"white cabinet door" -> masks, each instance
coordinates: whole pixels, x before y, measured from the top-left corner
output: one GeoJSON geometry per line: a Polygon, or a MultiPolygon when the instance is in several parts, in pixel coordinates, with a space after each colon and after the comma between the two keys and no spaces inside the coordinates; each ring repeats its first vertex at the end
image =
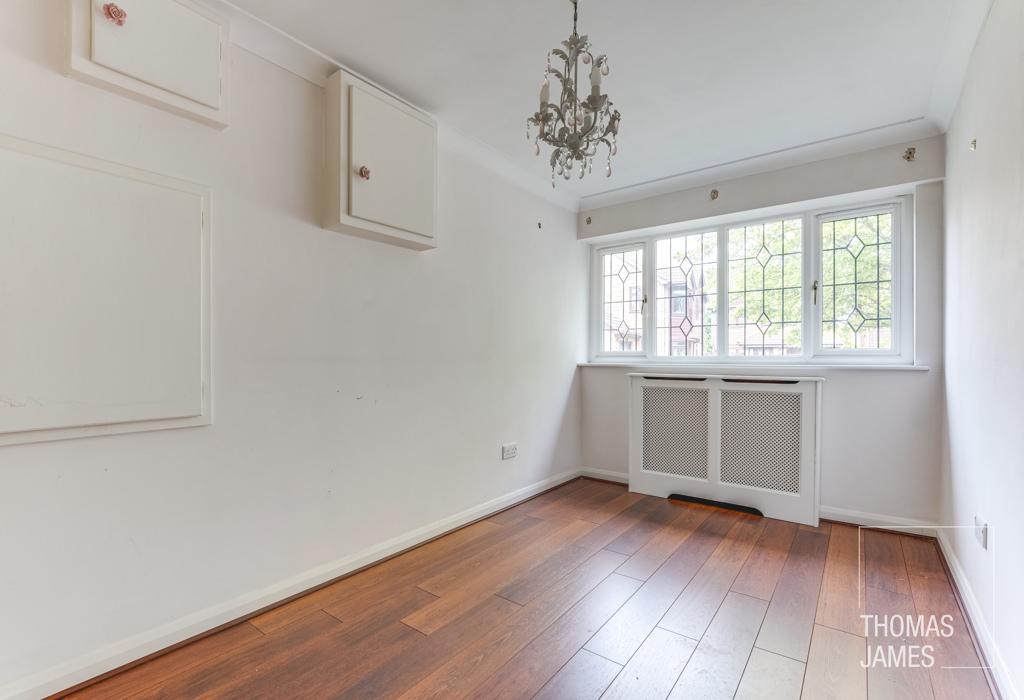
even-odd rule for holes
{"type": "Polygon", "coordinates": [[[112,22],[104,13],[104,0],[92,0],[92,61],[99,65],[215,109],[222,107],[222,64],[223,26],[190,4],[186,5],[175,0],[117,0],[116,4],[127,14],[122,25],[112,22]]]}
{"type": "Polygon", "coordinates": [[[435,228],[436,130],[432,124],[382,95],[375,94],[357,85],[350,86],[350,125],[349,214],[357,218],[431,238],[435,228]],[[367,167],[368,177],[360,176],[359,170],[367,167]]]}

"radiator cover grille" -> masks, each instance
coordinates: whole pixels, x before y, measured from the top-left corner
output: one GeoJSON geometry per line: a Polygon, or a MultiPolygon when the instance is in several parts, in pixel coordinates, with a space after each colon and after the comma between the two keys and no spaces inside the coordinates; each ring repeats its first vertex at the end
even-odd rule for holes
{"type": "Polygon", "coordinates": [[[642,436],[643,466],[645,470],[704,480],[708,479],[708,438],[709,392],[704,389],[649,386],[643,388],[643,431],[642,436]]]}
{"type": "Polygon", "coordinates": [[[800,394],[734,390],[723,390],[721,416],[721,482],[798,494],[800,490],[802,401],[800,394]]]}

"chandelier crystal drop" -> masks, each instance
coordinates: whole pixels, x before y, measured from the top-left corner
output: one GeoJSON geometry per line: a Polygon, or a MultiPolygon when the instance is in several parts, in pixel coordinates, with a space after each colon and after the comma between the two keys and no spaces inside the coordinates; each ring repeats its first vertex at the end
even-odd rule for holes
{"type": "Polygon", "coordinates": [[[612,171],[611,159],[617,152],[616,142],[621,115],[606,94],[601,93],[602,79],[609,74],[607,55],[593,56],[587,34],[580,36],[577,31],[579,0],[570,0],[573,5],[573,33],[559,48],[552,49],[548,54],[540,96],[540,109],[527,120],[527,139],[532,140],[535,155],[540,155],[542,141],[553,148],[550,158],[552,188],[559,174],[567,181],[575,174],[581,179],[593,170],[593,161],[602,143],[607,152],[606,177],[611,177],[612,171]],[[589,66],[590,93],[581,99],[579,78],[581,63],[585,74],[589,66]],[[557,80],[560,93],[556,102],[550,102],[552,77],[557,80]],[[557,66],[551,66],[553,57],[557,66]]]}

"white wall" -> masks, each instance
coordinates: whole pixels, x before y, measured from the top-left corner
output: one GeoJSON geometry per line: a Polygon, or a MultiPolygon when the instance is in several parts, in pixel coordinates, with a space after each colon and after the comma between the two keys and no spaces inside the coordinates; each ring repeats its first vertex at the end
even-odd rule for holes
{"type": "Polygon", "coordinates": [[[936,135],[929,138],[905,141],[896,144],[728,179],[711,179],[719,176],[718,169],[704,174],[708,178],[702,185],[656,195],[641,199],[593,208],[589,204],[604,197],[587,198],[578,216],[579,238],[589,238],[626,231],[676,224],[682,221],[689,221],[881,188],[940,179],[944,173],[944,136],[936,135]],[[915,160],[908,162],[901,157],[908,147],[916,148],[915,160]],[[712,187],[720,192],[714,201],[708,196],[712,187]]]}
{"type": "MultiPolygon", "coordinates": [[[[941,319],[942,279],[942,182],[919,185],[915,192],[916,297],[916,346],[917,362],[930,368],[926,371],[867,369],[772,369],[775,374],[821,376],[826,378],[823,391],[822,428],[821,505],[828,517],[860,518],[862,514],[881,516],[880,521],[895,524],[902,519],[935,522],[938,516],[938,474],[940,450],[942,387],[941,319]]],[[[583,463],[587,468],[626,473],[628,469],[627,378],[629,368],[586,366],[581,371],[583,406],[583,463]]],[[[714,369],[715,373],[750,374],[750,369],[714,369]]]]}
{"type": "Polygon", "coordinates": [[[948,138],[946,301],[946,396],[947,456],[943,476],[943,523],[957,526],[972,525],[975,513],[991,525],[993,542],[987,552],[977,544],[970,529],[947,531],[948,540],[963,570],[991,638],[990,659],[1004,675],[1004,692],[1011,674],[1018,693],[1024,692],[1024,637],[1020,632],[1024,608],[1019,586],[1024,578],[1024,520],[1021,516],[1021,499],[1024,494],[1024,450],[1020,439],[1024,422],[1024,361],[1020,355],[1024,342],[1024,258],[1024,86],[1024,4],[1019,0],[996,0],[976,46],[948,138]],[[977,139],[977,151],[969,150],[970,140],[977,139]]]}
{"type": "Polygon", "coordinates": [[[63,0],[5,0],[0,28],[0,132],[213,186],[213,426],[0,448],[0,697],[7,683],[81,679],[83,663],[97,673],[110,655],[152,644],[154,629],[169,643],[187,624],[199,631],[208,612],[324,565],[580,465],[580,409],[576,363],[584,357],[586,255],[575,238],[575,215],[512,186],[461,153],[468,147],[444,133],[440,161],[439,250],[417,253],[322,230],[318,225],[322,143],[322,90],[238,48],[231,49],[231,128],[221,133],[61,76],[63,0]],[[499,442],[518,440],[518,460],[499,462],[499,442]]]}

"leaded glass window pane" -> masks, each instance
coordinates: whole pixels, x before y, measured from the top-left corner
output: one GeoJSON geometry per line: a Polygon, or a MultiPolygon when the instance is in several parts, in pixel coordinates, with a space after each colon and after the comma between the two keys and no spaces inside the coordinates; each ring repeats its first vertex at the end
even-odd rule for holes
{"type": "Polygon", "coordinates": [[[887,212],[823,222],[820,229],[822,257],[821,313],[822,317],[822,348],[830,350],[891,350],[893,345],[893,215],[887,212]]]}
{"type": "Polygon", "coordinates": [[[785,219],[728,229],[728,266],[729,282],[728,355],[733,356],[797,356],[802,354],[802,219],[785,219]]]}
{"type": "Polygon", "coordinates": [[[655,281],[656,345],[659,356],[717,356],[718,292],[718,243],[716,231],[674,237],[657,241],[655,281]]]}
{"type": "Polygon", "coordinates": [[[603,317],[601,334],[602,351],[607,352],[643,352],[643,308],[644,304],[643,281],[643,246],[603,254],[601,261],[602,303],[603,317]]]}

